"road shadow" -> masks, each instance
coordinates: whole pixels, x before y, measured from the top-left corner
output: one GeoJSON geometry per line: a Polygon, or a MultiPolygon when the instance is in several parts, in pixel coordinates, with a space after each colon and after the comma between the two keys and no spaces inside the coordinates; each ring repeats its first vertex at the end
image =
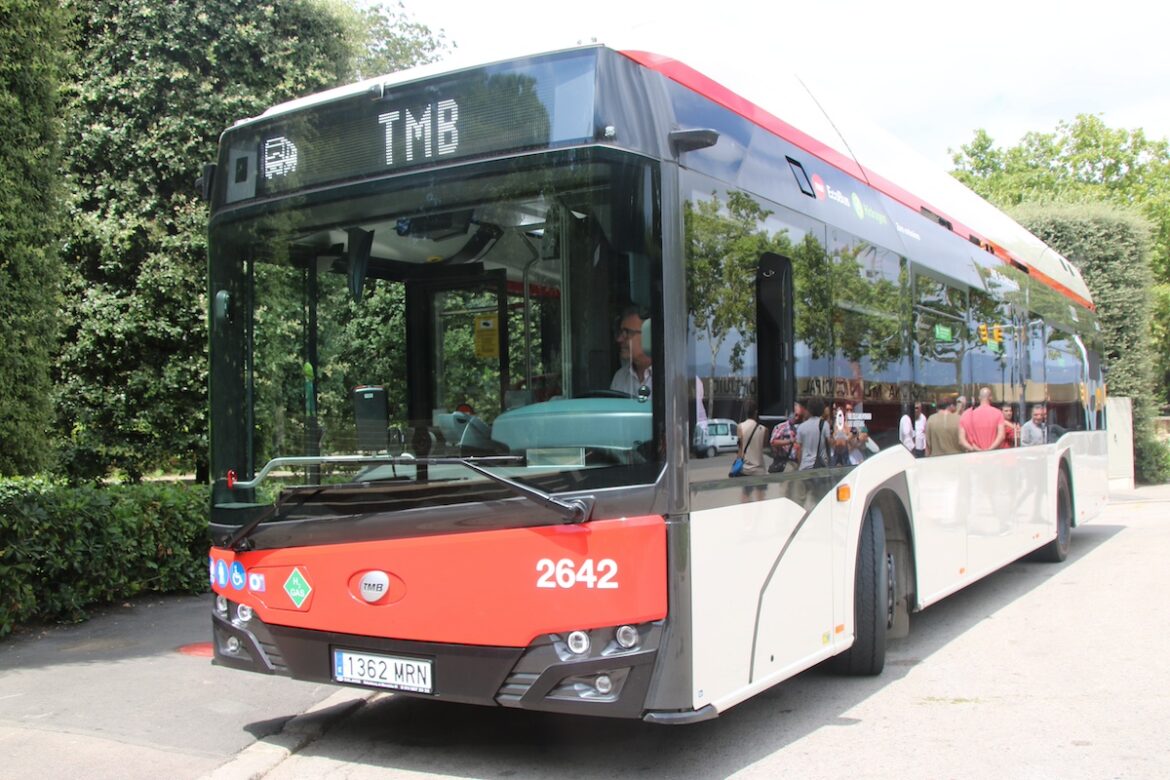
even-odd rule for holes
{"type": "Polygon", "coordinates": [[[848,727],[858,722],[844,714],[884,687],[905,677],[913,667],[986,618],[1079,563],[1125,528],[1117,525],[1090,525],[1075,530],[1069,559],[1061,566],[1020,560],[913,616],[910,637],[891,643],[884,673],[877,678],[834,677],[818,667],[779,684],[711,721],[687,726],[667,727],[632,721],[567,716],[445,703],[399,696],[380,696],[336,725],[323,737],[299,753],[381,769],[475,777],[584,777],[645,775],[694,778],[727,777],[822,728],[848,727]]]}
{"type": "Polygon", "coordinates": [[[189,644],[209,642],[211,634],[211,594],[197,595],[161,595],[143,596],[94,609],[88,619],[81,623],[26,625],[13,634],[0,640],[0,671],[48,667],[66,664],[122,661],[159,655],[189,644]]]}

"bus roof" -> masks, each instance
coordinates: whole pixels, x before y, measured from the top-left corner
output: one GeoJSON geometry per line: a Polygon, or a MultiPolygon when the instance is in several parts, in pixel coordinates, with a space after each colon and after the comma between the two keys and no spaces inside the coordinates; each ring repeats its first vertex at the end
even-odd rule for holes
{"type": "MultiPolygon", "coordinates": [[[[1082,305],[1093,309],[1090,293],[1079,271],[1055,250],[945,172],[937,169],[887,132],[842,107],[822,93],[815,95],[797,76],[778,73],[767,80],[766,95],[736,91],[736,69],[721,66],[717,56],[704,63],[705,74],[673,58],[631,48],[621,48],[619,53],[736,113],[917,212],[927,216],[997,256],[1002,262],[1012,264],[1082,305]]],[[[238,126],[375,90],[490,64],[450,58],[443,61],[368,79],[276,105],[259,116],[237,122],[238,126]]],[[[600,48],[598,43],[576,49],[600,48]]],[[[517,56],[532,56],[532,51],[517,56]]]]}

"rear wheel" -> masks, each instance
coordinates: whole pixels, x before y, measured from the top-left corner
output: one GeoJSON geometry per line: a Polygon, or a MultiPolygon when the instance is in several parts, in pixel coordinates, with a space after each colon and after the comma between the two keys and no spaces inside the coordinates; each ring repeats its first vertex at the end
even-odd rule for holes
{"type": "Polygon", "coordinates": [[[1056,537],[1050,542],[1035,552],[1035,560],[1043,562],[1058,563],[1064,561],[1067,557],[1071,544],[1072,507],[1071,492],[1067,472],[1062,468],[1058,473],[1056,512],[1057,512],[1057,521],[1056,537]]]}
{"type": "Polygon", "coordinates": [[[883,514],[878,506],[872,505],[867,511],[860,537],[855,572],[854,621],[854,643],[848,650],[834,657],[831,662],[832,668],[837,673],[857,676],[880,674],[884,666],[888,623],[890,619],[895,578],[886,552],[883,514]]]}

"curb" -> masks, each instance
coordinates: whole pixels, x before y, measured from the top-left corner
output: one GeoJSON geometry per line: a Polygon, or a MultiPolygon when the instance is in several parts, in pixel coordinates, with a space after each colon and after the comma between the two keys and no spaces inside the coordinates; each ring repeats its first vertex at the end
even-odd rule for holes
{"type": "Polygon", "coordinates": [[[378,692],[356,693],[350,689],[342,689],[287,721],[279,732],[258,740],[240,752],[233,758],[210,773],[203,776],[202,780],[259,780],[273,770],[288,758],[319,738],[337,722],[365,705],[378,692]]]}

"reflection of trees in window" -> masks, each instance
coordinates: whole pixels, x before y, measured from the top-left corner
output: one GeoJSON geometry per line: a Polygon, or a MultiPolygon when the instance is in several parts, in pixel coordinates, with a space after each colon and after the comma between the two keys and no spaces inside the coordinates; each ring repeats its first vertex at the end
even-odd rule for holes
{"type": "Polygon", "coordinates": [[[944,394],[957,395],[962,384],[962,368],[965,349],[965,335],[967,316],[966,291],[919,272],[914,275],[915,337],[918,359],[916,377],[925,400],[935,402],[944,394]]]}
{"type": "Polygon", "coordinates": [[[899,268],[894,278],[890,278],[889,259],[881,249],[865,241],[839,248],[834,254],[831,284],[835,300],[833,329],[838,357],[850,363],[860,363],[866,358],[873,373],[881,372],[900,361],[904,352],[904,320],[900,318],[904,307],[903,285],[906,274],[899,268]]]}
{"type": "Polygon", "coordinates": [[[796,340],[803,343],[808,350],[813,363],[804,370],[798,367],[798,376],[828,375],[827,362],[821,367],[815,367],[815,361],[827,359],[832,353],[832,335],[829,318],[832,305],[832,269],[826,249],[811,232],[793,249],[794,269],[794,313],[796,340]]]}
{"type": "Polygon", "coordinates": [[[743,371],[745,355],[756,339],[755,279],[761,254],[769,252],[787,256],[792,253],[791,242],[785,230],[771,236],[763,224],[771,213],[744,192],[728,192],[726,204],[713,192],[709,200],[697,199],[685,204],[684,221],[688,243],[687,260],[687,305],[695,329],[704,335],[710,350],[710,377],[715,378],[717,357],[730,337],[737,340],[729,346],[731,367],[734,372],[743,371]]]}

